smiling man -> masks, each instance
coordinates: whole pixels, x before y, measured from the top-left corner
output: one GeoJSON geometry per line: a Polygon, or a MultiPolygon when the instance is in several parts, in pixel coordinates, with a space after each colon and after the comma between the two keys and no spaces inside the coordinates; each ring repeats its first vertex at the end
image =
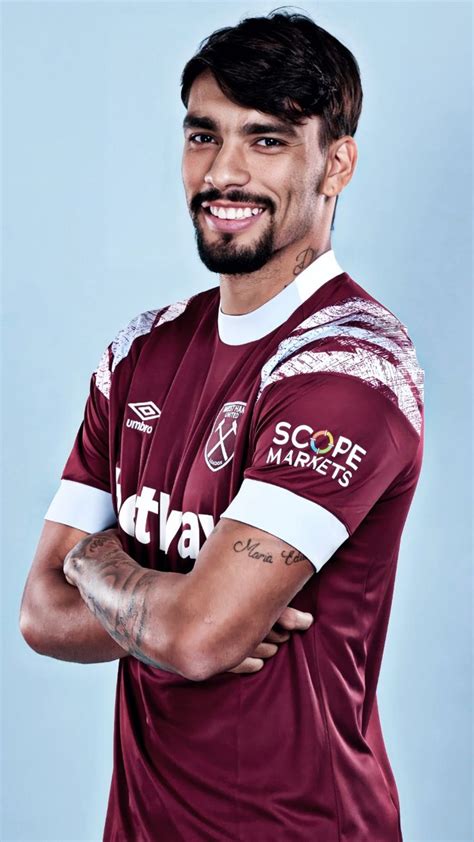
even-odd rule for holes
{"type": "Polygon", "coordinates": [[[358,156],[354,138],[361,110],[362,92],[357,62],[347,48],[305,16],[278,12],[214,32],[183,71],[184,134],[183,181],[201,260],[220,277],[218,286],[135,317],[107,347],[92,378],[84,418],[51,505],[23,596],[21,631],[35,651],[65,660],[88,662],[119,659],[114,738],[114,767],[103,839],[107,842],[231,842],[398,842],[402,839],[397,789],[385,748],[378,714],[376,691],[389,617],[401,536],[420,473],[423,445],[423,373],[404,324],[339,266],[330,239],[337,198],[352,178],[358,156]]]}

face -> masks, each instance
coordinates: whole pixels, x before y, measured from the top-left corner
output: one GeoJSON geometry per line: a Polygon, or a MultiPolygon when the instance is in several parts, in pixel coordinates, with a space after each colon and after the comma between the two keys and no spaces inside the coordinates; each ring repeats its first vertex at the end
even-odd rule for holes
{"type": "Polygon", "coordinates": [[[200,258],[211,271],[227,274],[251,273],[261,268],[279,251],[305,240],[322,218],[326,197],[320,191],[324,183],[325,163],[318,146],[319,116],[306,119],[303,125],[295,125],[269,114],[237,105],[224,95],[209,70],[197,76],[190,90],[187,113],[184,122],[184,143],[182,173],[188,206],[194,226],[200,258]]]}

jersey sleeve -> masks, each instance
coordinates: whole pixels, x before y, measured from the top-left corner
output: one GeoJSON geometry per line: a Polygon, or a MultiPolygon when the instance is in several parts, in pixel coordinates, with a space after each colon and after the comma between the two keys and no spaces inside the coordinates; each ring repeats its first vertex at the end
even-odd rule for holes
{"type": "Polygon", "coordinates": [[[303,553],[318,570],[353,533],[382,495],[415,459],[419,440],[419,433],[404,413],[381,391],[355,377],[334,373],[312,373],[304,376],[282,379],[264,389],[256,404],[250,440],[250,459],[239,491],[221,516],[236,519],[274,534],[303,553]]]}
{"type": "Polygon", "coordinates": [[[45,515],[45,519],[65,524],[90,533],[103,530],[116,524],[116,516],[112,500],[111,483],[109,431],[109,405],[110,397],[112,352],[110,345],[105,351],[96,370],[91,377],[90,388],[85,407],[83,420],[80,426],[73,446],[62,473],[60,485],[45,515]]]}

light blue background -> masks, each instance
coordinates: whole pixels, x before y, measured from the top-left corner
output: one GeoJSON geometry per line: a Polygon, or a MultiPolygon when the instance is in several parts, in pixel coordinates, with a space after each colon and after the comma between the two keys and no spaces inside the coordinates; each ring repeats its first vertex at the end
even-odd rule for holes
{"type": "MultiPolygon", "coordinates": [[[[182,108],[178,82],[183,65],[207,34],[248,14],[264,14],[275,7],[270,3],[111,2],[3,3],[3,31],[4,367],[4,560],[3,564],[4,840],[100,840],[112,768],[112,735],[116,664],[76,665],[38,656],[25,644],[17,626],[20,599],[45,513],[80,422],[91,373],[110,338],[137,312],[167,304],[219,282],[198,260],[180,178],[182,108]]],[[[470,457],[471,209],[470,3],[309,2],[300,8],[349,46],[360,63],[365,99],[356,139],[360,155],[355,175],[338,203],[333,243],[340,265],[406,323],[426,375],[426,427],[424,467],[404,531],[392,612],[378,692],[386,744],[399,789],[405,842],[471,840],[471,658],[470,457]]]]}

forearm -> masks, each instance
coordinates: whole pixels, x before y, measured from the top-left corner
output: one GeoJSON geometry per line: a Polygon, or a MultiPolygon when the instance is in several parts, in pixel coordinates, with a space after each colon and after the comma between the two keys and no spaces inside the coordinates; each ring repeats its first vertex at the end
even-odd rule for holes
{"type": "Polygon", "coordinates": [[[151,666],[184,675],[177,632],[179,626],[180,598],[186,577],[182,574],[145,569],[135,562],[121,547],[117,539],[105,532],[83,540],[66,557],[64,567],[66,577],[77,589],[85,605],[111,638],[129,654],[151,666]]]}
{"type": "Polygon", "coordinates": [[[38,653],[61,660],[79,663],[97,663],[111,661],[128,656],[128,652],[112,638],[85,604],[78,590],[67,582],[61,570],[49,570],[39,581],[29,599],[22,607],[20,626],[25,640],[38,653]]]}

